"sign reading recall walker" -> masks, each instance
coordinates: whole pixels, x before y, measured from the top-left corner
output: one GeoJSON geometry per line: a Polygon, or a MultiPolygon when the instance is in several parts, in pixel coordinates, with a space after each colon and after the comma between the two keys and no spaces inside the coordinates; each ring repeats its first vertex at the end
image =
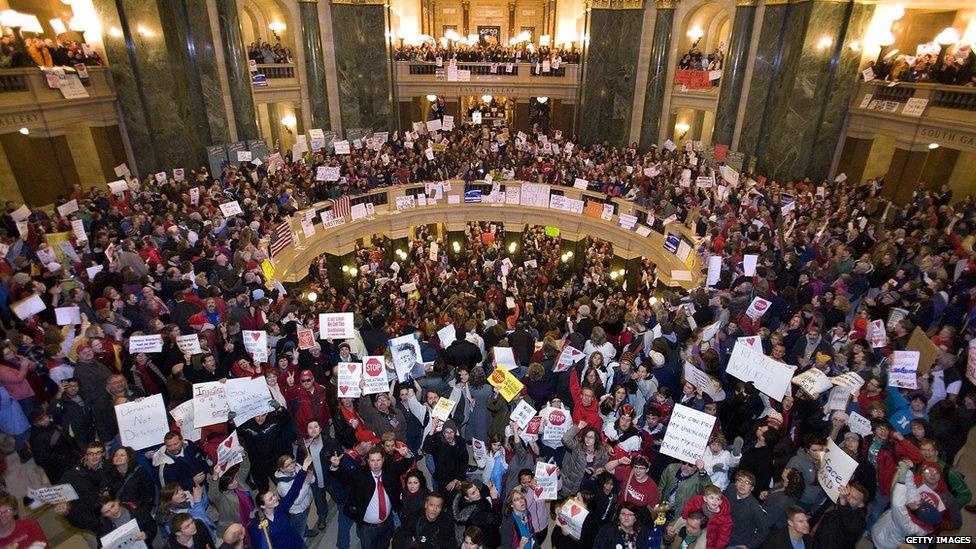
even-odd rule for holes
{"type": "Polygon", "coordinates": [[[161,395],[158,394],[136,401],[114,406],[122,445],[130,447],[136,450],[140,450],[163,443],[164,437],[169,430],[166,408],[161,395]]]}
{"type": "Polygon", "coordinates": [[[660,452],[683,461],[694,464],[703,457],[715,421],[715,417],[680,404],[676,404],[672,413],[661,447],[660,452]]]}
{"type": "Polygon", "coordinates": [[[320,339],[346,339],[355,337],[354,313],[321,313],[319,317],[320,339]]]}
{"type": "Polygon", "coordinates": [[[768,357],[747,345],[742,345],[737,343],[734,347],[727,366],[727,373],[743,381],[752,381],[757,389],[776,400],[780,402],[789,390],[795,368],[768,357]]]}

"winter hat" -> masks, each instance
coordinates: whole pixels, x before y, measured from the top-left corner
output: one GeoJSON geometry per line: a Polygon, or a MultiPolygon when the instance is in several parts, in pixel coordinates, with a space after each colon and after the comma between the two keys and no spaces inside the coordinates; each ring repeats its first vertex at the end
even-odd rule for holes
{"type": "Polygon", "coordinates": [[[915,518],[916,518],[926,525],[933,527],[937,526],[942,522],[942,518],[941,514],[935,506],[928,502],[922,502],[918,507],[914,513],[915,518]]]}
{"type": "Polygon", "coordinates": [[[783,422],[783,418],[782,414],[776,411],[771,411],[767,417],[767,424],[770,428],[777,429],[781,427],[783,422]]]}
{"type": "Polygon", "coordinates": [[[578,311],[580,316],[585,318],[590,316],[590,308],[589,306],[584,304],[579,307],[578,311]]]}
{"type": "Polygon", "coordinates": [[[449,429],[457,433],[457,428],[456,424],[453,420],[449,419],[443,423],[442,431],[445,430],[449,429]]]}
{"type": "Polygon", "coordinates": [[[665,364],[665,357],[662,353],[655,351],[649,351],[648,355],[655,367],[659,367],[665,364]]]}

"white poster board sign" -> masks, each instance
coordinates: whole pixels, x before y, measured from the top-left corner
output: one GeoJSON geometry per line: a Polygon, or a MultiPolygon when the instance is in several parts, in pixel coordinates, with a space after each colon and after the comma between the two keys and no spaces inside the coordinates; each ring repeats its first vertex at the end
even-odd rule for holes
{"type": "Polygon", "coordinates": [[[457,402],[444,397],[440,397],[431,412],[431,416],[443,423],[447,421],[456,406],[457,402]]]}
{"type": "Polygon", "coordinates": [[[234,423],[240,425],[256,416],[272,412],[274,408],[271,404],[272,397],[265,378],[261,376],[253,378],[240,378],[228,379],[224,386],[226,402],[228,409],[235,412],[234,423]]]}
{"type": "Polygon", "coordinates": [[[583,524],[589,512],[579,501],[574,498],[570,498],[560,508],[557,514],[557,522],[565,534],[577,540],[580,539],[583,524]]]}
{"type": "Polygon", "coordinates": [[[553,500],[557,499],[557,490],[558,472],[559,468],[554,464],[540,461],[536,463],[534,482],[536,486],[536,494],[537,498],[545,500],[553,500]]]}
{"type": "Polygon", "coordinates": [[[388,381],[385,368],[385,360],[384,356],[366,356],[363,360],[363,377],[364,383],[363,390],[363,394],[367,395],[387,392],[389,390],[388,381]]]}
{"type": "Polygon", "coordinates": [[[686,462],[694,464],[703,457],[716,419],[715,417],[680,404],[675,404],[660,450],[664,454],[686,462]]]}
{"type": "Polygon", "coordinates": [[[839,488],[848,484],[858,465],[857,461],[846,453],[829,438],[827,444],[827,450],[824,455],[822,464],[818,471],[818,480],[821,486],[835,504],[839,497],[839,488]]]}
{"type": "Polygon", "coordinates": [[[363,367],[362,362],[339,362],[337,366],[337,396],[340,398],[357,398],[361,396],[360,382],[362,378],[363,367]]]}
{"type": "Polygon", "coordinates": [[[244,330],[242,333],[245,350],[251,355],[255,362],[268,362],[268,350],[267,335],[266,331],[260,330],[244,330]]]}
{"type": "Polygon", "coordinates": [[[193,384],[193,427],[198,429],[207,426],[226,422],[228,410],[225,391],[225,383],[213,382],[193,384]]]}
{"type": "Polygon", "coordinates": [[[319,317],[320,339],[347,339],[355,337],[354,313],[320,313],[319,317]]]}
{"type": "Polygon", "coordinates": [[[136,401],[114,406],[122,445],[131,447],[136,450],[140,450],[163,443],[164,437],[170,430],[166,408],[161,395],[158,394],[136,401]]]}
{"type": "Polygon", "coordinates": [[[917,373],[920,356],[920,352],[916,351],[893,351],[889,371],[889,385],[893,387],[912,389],[917,389],[917,373]]]}
{"type": "Polygon", "coordinates": [[[202,353],[202,351],[199,340],[199,336],[196,334],[185,335],[177,336],[176,341],[178,347],[183,354],[193,355],[202,353]]]}
{"type": "Polygon", "coordinates": [[[426,371],[423,365],[419,342],[414,334],[409,334],[388,340],[388,345],[391,350],[394,365],[399,382],[404,382],[410,377],[418,378],[426,376],[426,371]]]}
{"type": "Polygon", "coordinates": [[[530,405],[525,399],[519,401],[515,408],[511,413],[510,420],[515,422],[519,427],[521,429],[525,429],[531,419],[537,414],[537,410],[530,405]]]}
{"type": "Polygon", "coordinates": [[[752,381],[757,389],[779,402],[789,391],[795,368],[768,357],[746,345],[736,344],[729,359],[726,372],[743,381],[752,381]]]}
{"type": "Polygon", "coordinates": [[[243,212],[239,202],[235,200],[220,205],[220,209],[224,217],[230,217],[234,215],[242,214],[243,212]]]}
{"type": "Polygon", "coordinates": [[[152,334],[154,335],[131,336],[129,342],[129,354],[144,353],[156,353],[162,351],[163,344],[161,334],[152,334]]]}

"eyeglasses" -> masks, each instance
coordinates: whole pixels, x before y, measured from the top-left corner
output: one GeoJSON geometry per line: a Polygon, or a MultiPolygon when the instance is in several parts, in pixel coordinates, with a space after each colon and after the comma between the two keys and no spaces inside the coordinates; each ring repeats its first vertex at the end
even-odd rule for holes
{"type": "Polygon", "coordinates": [[[313,380],[311,379],[303,379],[302,378],[301,383],[305,384],[308,383],[312,383],[313,380]]]}

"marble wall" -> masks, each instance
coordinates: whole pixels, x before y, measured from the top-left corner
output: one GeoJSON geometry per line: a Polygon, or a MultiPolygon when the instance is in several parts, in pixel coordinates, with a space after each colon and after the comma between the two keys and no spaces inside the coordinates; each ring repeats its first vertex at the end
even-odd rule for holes
{"type": "Polygon", "coordinates": [[[789,4],[782,34],[783,38],[776,75],[770,86],[775,90],[767,106],[756,149],[758,170],[778,178],[823,178],[828,173],[843,121],[844,113],[857,79],[857,54],[849,49],[850,42],[862,34],[873,12],[873,6],[850,3],[817,1],[789,4]]]}
{"type": "Polygon", "coordinates": [[[331,4],[331,12],[339,90],[339,107],[343,128],[372,128],[379,131],[395,127],[390,76],[390,63],[385,36],[386,24],[386,8],[382,5],[348,4],[331,4]]]}
{"type": "Polygon", "coordinates": [[[590,12],[588,31],[590,39],[585,61],[585,78],[582,91],[582,105],[578,128],[583,142],[606,141],[613,145],[627,145],[635,93],[635,78],[643,23],[642,12],[635,10],[603,10],[595,9],[590,12]]]}
{"type": "Polygon", "coordinates": [[[219,81],[219,69],[214,51],[215,45],[209,25],[209,14],[204,0],[183,0],[179,2],[132,0],[93,0],[97,15],[106,28],[116,27],[122,31],[122,37],[105,33],[104,44],[136,166],[140,175],[177,166],[194,167],[204,163],[206,145],[230,139],[219,81]]]}
{"type": "Polygon", "coordinates": [[[711,140],[713,143],[731,145],[739,108],[751,41],[756,9],[755,5],[740,5],[736,9],[730,43],[727,55],[724,62],[724,70],[716,113],[714,132],[711,140]]]}
{"type": "Polygon", "coordinates": [[[783,42],[783,30],[788,8],[787,3],[775,4],[767,3],[764,7],[763,17],[750,80],[750,90],[746,100],[744,115],[737,150],[747,155],[757,155],[761,128],[767,123],[767,107],[778,82],[779,55],[783,42]]]}
{"type": "Polygon", "coordinates": [[[667,67],[672,38],[672,31],[675,13],[675,9],[658,7],[653,32],[643,112],[641,125],[639,147],[646,150],[652,144],[657,144],[660,132],[662,111],[666,84],[668,77],[667,67]]]}
{"type": "Polygon", "coordinates": [[[324,56],[321,31],[318,17],[318,4],[313,1],[304,1],[299,3],[299,7],[301,22],[301,43],[305,56],[305,67],[307,87],[307,94],[311,113],[311,123],[313,128],[331,129],[325,71],[324,56]]]}

